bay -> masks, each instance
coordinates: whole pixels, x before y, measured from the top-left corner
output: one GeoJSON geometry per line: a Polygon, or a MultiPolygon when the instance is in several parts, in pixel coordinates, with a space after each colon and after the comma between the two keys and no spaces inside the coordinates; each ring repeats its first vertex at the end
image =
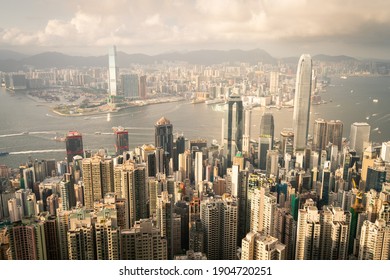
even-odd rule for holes
{"type": "MultiPolygon", "coordinates": [[[[10,93],[1,87],[0,94],[0,151],[6,151],[12,154],[0,157],[0,163],[15,168],[29,159],[52,159],[61,160],[65,159],[65,143],[52,140],[56,136],[64,136],[68,131],[77,130],[83,134],[84,149],[96,150],[105,147],[110,153],[114,153],[114,138],[112,127],[119,126],[128,128],[130,148],[149,143],[154,144],[154,123],[163,116],[169,119],[173,125],[175,134],[179,135],[183,134],[187,139],[205,138],[210,144],[214,139],[221,142],[221,126],[225,113],[216,109],[216,105],[194,104],[185,101],[159,104],[130,108],[114,113],[90,116],[66,117],[56,115],[51,110],[48,103],[40,103],[31,99],[24,93],[10,93]]],[[[332,82],[320,96],[329,103],[312,106],[310,120],[310,133],[315,118],[323,118],[327,120],[341,120],[344,124],[344,137],[349,137],[350,125],[354,122],[368,122],[371,126],[371,140],[378,143],[390,140],[390,77],[386,76],[369,77],[350,77],[346,79],[332,78],[332,82]]],[[[274,109],[254,108],[252,112],[252,123],[251,138],[257,140],[261,116],[265,110],[270,111],[274,114],[275,124],[275,137],[279,137],[280,131],[284,128],[292,127],[292,108],[274,109]]]]}

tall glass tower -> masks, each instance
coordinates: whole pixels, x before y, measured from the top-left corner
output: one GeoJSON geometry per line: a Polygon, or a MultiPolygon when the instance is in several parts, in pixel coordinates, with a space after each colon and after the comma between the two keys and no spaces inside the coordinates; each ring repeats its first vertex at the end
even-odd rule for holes
{"type": "Polygon", "coordinates": [[[244,123],[243,122],[243,104],[240,96],[236,95],[231,95],[228,100],[227,123],[227,128],[225,131],[225,141],[224,145],[226,149],[227,157],[227,167],[231,167],[233,158],[238,151],[242,152],[242,144],[244,123]]]}
{"type": "Polygon", "coordinates": [[[311,91],[312,71],[312,60],[309,54],[304,54],[300,57],[298,65],[296,78],[295,95],[294,104],[293,119],[294,141],[294,151],[301,151],[305,149],[307,142],[309,126],[310,106],[311,91]]]}
{"type": "Polygon", "coordinates": [[[259,169],[264,170],[266,169],[267,153],[268,150],[272,150],[273,149],[274,137],[274,119],[272,113],[264,113],[261,119],[260,126],[259,146],[258,155],[258,160],[259,164],[258,165],[259,169]]]}
{"type": "Polygon", "coordinates": [[[109,59],[109,93],[110,97],[113,96],[117,96],[117,84],[118,72],[118,68],[116,64],[116,46],[111,46],[113,47],[109,48],[109,55],[108,53],[109,59]]]}
{"type": "Polygon", "coordinates": [[[157,121],[155,125],[155,147],[158,148],[162,148],[169,159],[172,158],[173,152],[173,126],[170,122],[169,120],[164,117],[163,117],[157,121]]]}

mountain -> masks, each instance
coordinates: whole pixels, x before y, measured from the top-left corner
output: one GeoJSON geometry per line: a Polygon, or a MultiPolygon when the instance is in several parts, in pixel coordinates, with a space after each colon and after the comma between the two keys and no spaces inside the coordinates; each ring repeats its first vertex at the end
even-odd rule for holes
{"type": "Polygon", "coordinates": [[[335,56],[320,54],[319,54],[312,57],[313,60],[331,62],[344,62],[348,61],[350,62],[354,61],[358,61],[357,59],[349,56],[341,55],[335,56]]]}
{"type": "MultiPolygon", "coordinates": [[[[156,62],[171,61],[183,61],[192,64],[210,65],[215,64],[240,62],[254,64],[261,62],[271,64],[275,64],[278,62],[296,64],[300,58],[297,57],[275,58],[265,51],[261,49],[245,50],[236,49],[223,51],[223,50],[206,50],[201,50],[185,52],[172,52],[152,56],[138,53],[136,54],[129,54],[122,52],[117,52],[117,61],[118,67],[123,68],[130,66],[132,64],[151,64],[156,62]]],[[[33,67],[41,69],[47,68],[88,67],[108,67],[108,55],[96,56],[72,56],[57,52],[46,52],[31,56],[24,55],[13,51],[5,50],[0,50],[0,71],[9,72],[17,71],[33,67]]],[[[313,56],[313,60],[330,62],[357,61],[355,58],[346,56],[332,56],[320,54],[313,56]]]]}
{"type": "MultiPolygon", "coordinates": [[[[260,49],[248,50],[250,51],[236,50],[230,50],[226,51],[216,50],[202,50],[186,52],[174,52],[161,54],[152,56],[143,54],[129,54],[122,52],[117,52],[117,59],[118,67],[127,67],[131,64],[150,64],[155,62],[170,61],[184,61],[193,64],[200,64],[205,65],[218,64],[228,62],[233,62],[256,63],[260,61],[267,63],[275,63],[277,60],[265,51],[260,49]]],[[[3,51],[3,56],[0,55],[0,71],[8,72],[22,70],[31,66],[39,69],[58,67],[56,68],[77,67],[108,67],[108,59],[107,55],[101,56],[91,56],[87,57],[79,56],[72,56],[56,52],[46,52],[31,56],[26,56],[9,51],[7,57],[7,52],[3,51]]]]}
{"type": "Polygon", "coordinates": [[[0,60],[20,60],[26,57],[27,57],[27,55],[13,51],[10,50],[6,50],[0,49],[0,60]]]}

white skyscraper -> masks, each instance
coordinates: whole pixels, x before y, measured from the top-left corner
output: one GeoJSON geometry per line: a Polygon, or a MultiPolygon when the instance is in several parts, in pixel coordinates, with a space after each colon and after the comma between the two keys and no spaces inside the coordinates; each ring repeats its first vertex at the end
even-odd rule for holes
{"type": "Polygon", "coordinates": [[[310,107],[311,90],[312,74],[312,61],[310,55],[304,53],[300,58],[298,65],[296,77],[295,95],[294,104],[293,119],[294,141],[294,150],[304,150],[306,147],[309,127],[310,107]]]}
{"type": "Polygon", "coordinates": [[[368,145],[369,140],[370,142],[370,125],[367,123],[356,123],[356,122],[351,125],[350,136],[350,148],[356,151],[356,152],[358,156],[362,156],[364,150],[368,145]]]}
{"type": "Polygon", "coordinates": [[[381,157],[383,161],[390,162],[390,141],[386,142],[383,142],[382,144],[381,153],[381,157]]]}
{"type": "Polygon", "coordinates": [[[112,96],[117,96],[117,92],[118,88],[117,89],[118,68],[116,64],[116,46],[112,46],[109,50],[109,95],[112,96]]]}

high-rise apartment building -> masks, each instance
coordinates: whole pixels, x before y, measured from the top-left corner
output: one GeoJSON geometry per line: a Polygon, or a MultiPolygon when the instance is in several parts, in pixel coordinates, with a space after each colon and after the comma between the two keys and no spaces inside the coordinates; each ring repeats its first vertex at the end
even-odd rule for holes
{"type": "Polygon", "coordinates": [[[311,89],[312,75],[312,60],[309,54],[303,54],[300,58],[298,65],[296,77],[295,95],[294,102],[293,120],[294,140],[294,150],[298,151],[306,149],[308,134],[309,127],[310,109],[311,89]]]}
{"type": "Polygon", "coordinates": [[[320,255],[320,238],[321,228],[320,219],[320,215],[316,206],[307,206],[303,209],[299,209],[298,212],[297,233],[296,240],[296,248],[295,259],[300,260],[314,260],[319,259],[320,255]]]}
{"type": "Polygon", "coordinates": [[[285,260],[285,245],[281,243],[278,239],[272,236],[266,234],[262,234],[258,232],[249,232],[246,236],[242,241],[242,249],[241,260],[285,260]]]}
{"type": "Polygon", "coordinates": [[[120,260],[167,260],[167,243],[166,239],[162,237],[160,233],[160,229],[156,228],[151,220],[147,219],[141,219],[134,224],[134,226],[129,229],[125,229],[121,230],[120,245],[120,260]]]}
{"type": "Polygon", "coordinates": [[[390,260],[390,225],[386,223],[386,221],[382,219],[377,219],[374,224],[368,220],[364,221],[361,230],[358,260],[390,260]]]}
{"type": "Polygon", "coordinates": [[[204,232],[205,251],[208,259],[220,259],[231,260],[236,259],[238,212],[238,204],[237,199],[225,193],[222,197],[211,198],[201,201],[201,219],[204,232]]]}

